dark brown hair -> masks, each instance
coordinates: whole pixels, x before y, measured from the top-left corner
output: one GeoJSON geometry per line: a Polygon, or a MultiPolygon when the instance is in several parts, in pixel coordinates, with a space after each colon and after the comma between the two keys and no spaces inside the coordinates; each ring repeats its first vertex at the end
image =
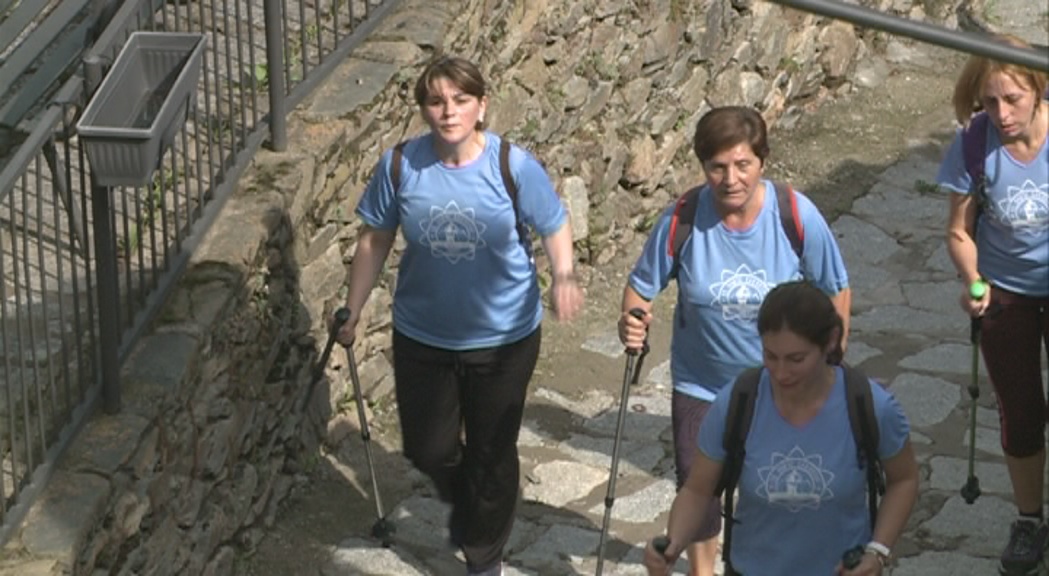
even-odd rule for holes
{"type": "MultiPolygon", "coordinates": [[[[414,88],[414,98],[421,109],[425,104],[435,83],[441,79],[446,79],[460,89],[464,93],[480,99],[485,98],[487,91],[487,86],[483,75],[474,63],[466,59],[453,56],[440,56],[427,65],[418,79],[414,88]]],[[[485,124],[479,120],[477,129],[483,129],[485,124]]]]}
{"type": "Polygon", "coordinates": [[[836,328],[838,329],[838,341],[828,357],[828,363],[838,365],[842,360],[843,322],[829,297],[817,287],[806,281],[794,281],[777,285],[766,296],[758,313],[758,331],[760,335],[786,328],[823,349],[829,344],[836,328]]]}
{"type": "Polygon", "coordinates": [[[693,150],[701,163],[705,163],[718,153],[743,143],[748,143],[754,154],[764,163],[769,154],[766,123],[760,114],[754,109],[740,106],[728,106],[712,109],[701,117],[696,126],[693,144],[693,150]]]}

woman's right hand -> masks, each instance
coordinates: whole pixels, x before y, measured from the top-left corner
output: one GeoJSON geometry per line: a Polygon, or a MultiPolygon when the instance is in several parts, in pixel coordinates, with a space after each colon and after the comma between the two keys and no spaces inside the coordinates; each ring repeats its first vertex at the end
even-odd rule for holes
{"type": "Polygon", "coordinates": [[[986,290],[982,297],[978,299],[973,299],[968,286],[964,289],[959,299],[960,307],[969,315],[975,318],[983,316],[989,307],[991,302],[991,292],[993,288],[988,285],[986,290]]]}
{"type": "Polygon", "coordinates": [[[642,349],[647,333],[648,327],[652,319],[652,314],[649,312],[645,312],[643,317],[640,319],[627,312],[623,312],[620,317],[618,324],[618,332],[620,340],[627,348],[638,350],[642,349]]]}
{"type": "Polygon", "coordinates": [[[672,556],[669,555],[672,545],[668,545],[665,551],[657,550],[654,545],[655,540],[650,540],[645,548],[643,563],[648,572],[649,576],[667,576],[671,573],[675,560],[680,551],[672,556]]]}
{"type": "MultiPolygon", "coordinates": [[[[355,339],[356,326],[359,320],[359,314],[353,308],[349,308],[350,312],[350,318],[340,328],[336,336],[336,341],[341,345],[345,347],[351,347],[355,339]]],[[[328,321],[331,323],[335,323],[334,316],[328,321]]]]}

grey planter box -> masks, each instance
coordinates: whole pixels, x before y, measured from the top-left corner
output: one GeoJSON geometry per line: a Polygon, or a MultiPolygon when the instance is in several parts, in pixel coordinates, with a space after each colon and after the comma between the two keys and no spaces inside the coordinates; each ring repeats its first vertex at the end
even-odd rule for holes
{"type": "Polygon", "coordinates": [[[155,32],[133,32],[121,50],[112,67],[88,104],[77,124],[77,130],[85,148],[96,184],[103,186],[144,186],[149,184],[163,154],[186,119],[190,104],[195,104],[196,90],[206,38],[203,34],[155,32]]]}

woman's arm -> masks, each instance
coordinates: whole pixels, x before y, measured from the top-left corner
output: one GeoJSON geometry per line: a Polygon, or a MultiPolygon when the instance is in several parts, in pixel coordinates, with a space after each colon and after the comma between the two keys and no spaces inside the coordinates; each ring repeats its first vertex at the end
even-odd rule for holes
{"type": "Polygon", "coordinates": [[[572,229],[567,219],[557,231],[549,235],[542,237],[542,243],[545,251],[549,258],[553,283],[551,290],[553,307],[558,320],[564,321],[572,319],[579,311],[583,303],[583,295],[574,272],[574,252],[572,242],[572,229]]]}
{"type": "Polygon", "coordinates": [[[630,349],[641,349],[647,333],[648,326],[652,319],[651,311],[652,302],[644,299],[629,284],[625,285],[622,301],[620,318],[618,322],[618,331],[621,342],[630,349]],[[643,317],[639,319],[629,314],[632,309],[641,309],[644,313],[643,317]]]}
{"type": "MultiPolygon", "coordinates": [[[[879,506],[876,522],[871,540],[892,549],[906,525],[917,496],[918,488],[918,470],[911,443],[907,439],[902,449],[893,457],[883,462],[886,479],[886,491],[879,506]]],[[[858,565],[851,569],[845,569],[840,562],[834,572],[840,576],[867,576],[879,575],[884,572],[882,559],[870,553],[865,553],[858,565]]]]}
{"type": "Polygon", "coordinates": [[[711,500],[722,472],[723,464],[708,457],[696,447],[690,472],[683,487],[678,492],[671,507],[666,534],[670,542],[663,554],[659,554],[650,543],[645,552],[645,564],[651,574],[665,574],[667,568],[672,565],[688,545],[696,541],[696,534],[701,530],[707,507],[711,500]]]}
{"type": "Polygon", "coordinates": [[[886,478],[886,492],[880,503],[873,533],[873,540],[892,548],[905,527],[918,494],[918,468],[910,440],[906,440],[902,449],[893,457],[883,461],[886,478]]]}
{"type": "Polygon", "coordinates": [[[851,317],[851,288],[847,287],[830,297],[836,311],[842,319],[843,325],[841,342],[843,353],[847,351],[849,332],[851,317]]]}
{"type": "Polygon", "coordinates": [[[978,259],[974,233],[977,213],[977,206],[971,194],[962,194],[951,191],[949,213],[947,227],[947,251],[964,285],[961,301],[962,308],[971,315],[978,316],[983,314],[990,302],[990,291],[980,300],[972,300],[969,296],[969,286],[980,278],[977,266],[978,259]]]}
{"type": "Polygon", "coordinates": [[[385,230],[363,225],[360,231],[350,270],[349,289],[346,304],[351,313],[350,320],[339,330],[338,341],[346,347],[353,343],[356,325],[359,320],[361,310],[375,284],[379,274],[396,238],[396,229],[385,230]]]}

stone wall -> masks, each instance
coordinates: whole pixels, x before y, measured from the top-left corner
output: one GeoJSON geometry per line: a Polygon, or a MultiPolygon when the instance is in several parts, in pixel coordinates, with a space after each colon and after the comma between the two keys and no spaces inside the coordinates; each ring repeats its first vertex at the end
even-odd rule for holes
{"type": "MultiPolygon", "coordinates": [[[[70,450],[2,564],[20,574],[232,574],[237,553],[253,548],[323,443],[335,444],[355,428],[353,410],[339,411],[351,400],[343,355],[335,353],[313,403],[301,410],[312,380],[311,367],[325,336],[324,320],[342,300],[357,228],[352,211],[382,149],[424,129],[410,96],[413,80],[431,55],[442,50],[478,60],[492,85],[490,124],[541,158],[572,213],[581,271],[608,261],[626,244],[637,241],[654,214],[700,173],[690,151],[691,132],[699,116],[714,105],[756,105],[773,125],[788,125],[827,98],[846,93],[858,83],[877,82],[886,69],[880,56],[891,43],[882,36],[858,33],[853,27],[752,0],[577,0],[571,3],[552,0],[406,0],[291,118],[290,149],[283,153],[261,152],[199,251],[154,332],[142,342],[126,366],[124,412],[93,419],[70,450]]],[[[369,407],[391,391],[389,308],[397,249],[362,315],[355,350],[369,407]]],[[[865,4],[919,18],[953,21],[953,1],[863,0],[865,4]]]]}
{"type": "MultiPolygon", "coordinates": [[[[885,35],[756,0],[686,2],[682,0],[582,0],[572,3],[549,1],[464,0],[464,9],[446,32],[414,29],[414,43],[378,34],[341,71],[346,79],[375,76],[356,68],[381,68],[387,87],[359,108],[334,103],[342,89],[334,83],[320,90],[312,103],[295,114],[304,131],[324,131],[323,154],[308,158],[313,174],[292,177],[306,195],[302,202],[313,207],[299,228],[341,245],[322,258],[305,260],[304,276],[328,280],[319,298],[343,289],[344,276],[329,273],[336,261],[351,261],[357,228],[352,212],[381,152],[400,140],[426,130],[411,100],[412,84],[431,54],[440,50],[468,57],[480,64],[492,89],[488,118],[491,128],[532,151],[543,162],[570,211],[581,270],[610,261],[623,247],[642,240],[655,214],[696,181],[701,170],[690,149],[695,122],[714,105],[751,105],[760,110],[772,128],[788,127],[825,100],[883,80],[889,68],[885,60],[907,50],[904,44],[885,35]]],[[[389,344],[389,308],[398,252],[396,245],[391,263],[371,297],[357,337],[365,394],[372,403],[391,390],[389,365],[384,356],[389,344]]],[[[862,0],[858,3],[911,18],[956,27],[959,7],[974,3],[942,0],[862,0]]],[[[308,307],[320,311],[320,302],[306,300],[308,307]]]]}

